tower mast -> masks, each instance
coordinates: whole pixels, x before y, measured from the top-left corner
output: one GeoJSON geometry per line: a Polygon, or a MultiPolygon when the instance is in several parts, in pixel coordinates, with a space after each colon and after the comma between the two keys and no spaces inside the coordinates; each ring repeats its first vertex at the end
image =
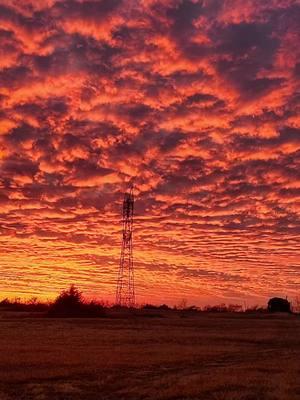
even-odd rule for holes
{"type": "Polygon", "coordinates": [[[116,304],[128,307],[134,307],[135,303],[134,275],[132,241],[133,225],[134,198],[133,188],[131,186],[130,190],[125,193],[123,203],[122,233],[122,244],[121,248],[120,261],[117,284],[116,295],[116,304]]]}

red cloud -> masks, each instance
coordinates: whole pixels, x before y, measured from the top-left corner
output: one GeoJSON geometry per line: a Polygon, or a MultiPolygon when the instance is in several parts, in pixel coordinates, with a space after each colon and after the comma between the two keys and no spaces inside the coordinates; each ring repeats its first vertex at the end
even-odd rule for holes
{"type": "Polygon", "coordinates": [[[10,0],[0,4],[0,221],[1,229],[0,248],[3,283],[1,289],[7,294],[24,293],[51,296],[68,284],[71,275],[85,291],[113,299],[120,241],[120,202],[129,182],[134,182],[137,197],[134,241],[138,301],[177,302],[184,290],[193,303],[248,300],[258,302],[272,294],[295,296],[300,283],[295,273],[300,269],[299,214],[300,151],[299,88],[299,32],[300,7],[294,0],[246,1],[149,0],[145,1],[46,0],[42,2],[10,0]],[[293,284],[287,286],[284,278],[293,275],[293,284]],[[171,281],[164,281],[167,270],[171,281]]]}

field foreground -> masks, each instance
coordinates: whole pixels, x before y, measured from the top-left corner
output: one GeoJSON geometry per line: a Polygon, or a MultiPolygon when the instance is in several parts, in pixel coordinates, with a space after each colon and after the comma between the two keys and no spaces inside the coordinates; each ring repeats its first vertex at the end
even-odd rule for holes
{"type": "Polygon", "coordinates": [[[2,314],[0,318],[0,400],[7,400],[89,400],[154,399],[271,400],[300,400],[300,318],[295,316],[267,315],[203,314],[182,318],[178,315],[164,318],[135,317],[124,319],[105,318],[101,319],[73,319],[13,318],[2,314]]]}

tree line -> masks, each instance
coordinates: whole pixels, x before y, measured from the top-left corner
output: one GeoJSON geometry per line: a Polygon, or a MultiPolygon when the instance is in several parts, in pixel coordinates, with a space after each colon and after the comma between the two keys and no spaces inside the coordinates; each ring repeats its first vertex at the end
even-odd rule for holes
{"type": "MultiPolygon", "coordinates": [[[[106,317],[109,310],[114,311],[127,309],[116,305],[110,305],[102,301],[88,300],[84,298],[83,294],[75,285],[71,285],[68,289],[62,291],[53,302],[41,302],[35,296],[27,301],[21,301],[20,297],[13,300],[7,298],[0,301],[0,308],[9,311],[38,312],[49,317],[106,317]]],[[[144,304],[134,309],[146,312],[157,311],[157,312],[176,311],[187,314],[204,312],[209,313],[265,313],[269,311],[273,311],[300,312],[300,302],[296,300],[294,307],[292,309],[290,304],[286,299],[276,298],[271,298],[266,307],[255,305],[250,307],[246,307],[239,304],[227,304],[223,303],[218,305],[207,305],[203,307],[198,307],[194,305],[188,306],[186,300],[183,300],[176,306],[171,307],[166,304],[157,305],[149,304],[144,304]]]]}

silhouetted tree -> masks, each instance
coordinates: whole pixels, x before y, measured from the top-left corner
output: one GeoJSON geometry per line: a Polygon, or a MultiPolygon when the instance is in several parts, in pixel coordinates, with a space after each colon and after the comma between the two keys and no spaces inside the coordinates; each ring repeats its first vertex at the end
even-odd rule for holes
{"type": "Polygon", "coordinates": [[[8,298],[6,298],[0,301],[0,307],[9,307],[9,306],[11,303],[8,298]]]}
{"type": "Polygon", "coordinates": [[[275,297],[273,298],[271,298],[268,302],[268,311],[273,312],[286,312],[290,313],[291,311],[291,306],[290,302],[286,299],[275,297]]]}
{"type": "Polygon", "coordinates": [[[177,307],[177,309],[182,310],[186,309],[187,307],[187,301],[184,297],[179,303],[177,307]]]}
{"type": "Polygon", "coordinates": [[[49,310],[48,315],[54,317],[96,317],[105,315],[104,308],[101,304],[94,301],[88,303],[84,302],[83,296],[81,292],[72,284],[69,289],[62,291],[51,306],[49,310]]]}
{"type": "Polygon", "coordinates": [[[76,285],[71,285],[69,289],[62,291],[51,306],[49,311],[49,315],[54,316],[76,316],[80,314],[82,309],[83,304],[83,300],[82,293],[74,286],[76,285]]]}

